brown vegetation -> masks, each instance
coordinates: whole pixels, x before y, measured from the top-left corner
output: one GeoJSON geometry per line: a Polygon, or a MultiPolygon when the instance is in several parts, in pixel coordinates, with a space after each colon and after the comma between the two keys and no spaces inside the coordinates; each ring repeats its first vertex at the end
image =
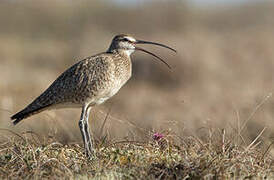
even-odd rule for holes
{"type": "Polygon", "coordinates": [[[236,173],[247,173],[241,177],[268,176],[273,170],[273,162],[274,150],[272,146],[274,127],[274,99],[272,95],[274,87],[274,30],[274,3],[260,3],[232,7],[208,8],[196,8],[182,2],[164,3],[150,3],[133,7],[120,7],[102,2],[74,1],[67,3],[60,1],[29,1],[24,2],[2,1],[0,7],[0,126],[19,133],[22,138],[16,139],[4,130],[1,131],[0,164],[0,173],[3,178],[11,175],[15,178],[28,171],[30,177],[69,177],[71,173],[91,177],[110,172],[120,176],[130,169],[134,178],[139,171],[144,178],[149,174],[155,178],[160,177],[172,178],[178,171],[182,178],[191,174],[195,177],[215,176],[222,177],[239,169],[244,170],[236,173]],[[119,33],[129,33],[137,38],[164,43],[178,49],[178,54],[174,55],[163,49],[145,46],[168,61],[174,67],[172,72],[146,55],[139,53],[133,54],[133,77],[123,89],[112,99],[102,106],[96,107],[91,115],[92,130],[97,143],[97,156],[96,163],[88,162],[81,153],[81,137],[78,127],[78,121],[81,110],[69,109],[45,112],[25,120],[16,127],[12,126],[9,117],[29,103],[45,89],[64,70],[82,58],[106,50],[113,36],[119,33]],[[163,149],[150,138],[152,132],[164,132],[167,130],[173,134],[172,139],[163,149]],[[31,131],[46,139],[40,138],[35,142],[36,137],[30,138],[20,133],[31,131]],[[146,143],[143,144],[129,143],[116,145],[111,143],[123,140],[146,143]],[[223,135],[225,129],[225,150],[221,143],[223,135]],[[68,160],[77,155],[79,159],[74,162],[68,160]],[[118,163],[125,157],[125,166],[118,163]],[[141,165],[144,160],[149,160],[149,164],[141,165]],[[51,165],[52,169],[43,169],[51,165]],[[136,159],[129,162],[127,158],[136,159]],[[64,159],[59,157],[64,153],[64,159]],[[16,160],[18,165],[13,165],[16,160]]]}

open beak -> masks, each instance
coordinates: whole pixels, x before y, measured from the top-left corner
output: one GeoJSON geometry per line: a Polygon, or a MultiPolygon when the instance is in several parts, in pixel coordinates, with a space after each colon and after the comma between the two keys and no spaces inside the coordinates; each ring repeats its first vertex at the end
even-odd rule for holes
{"type": "Polygon", "coordinates": [[[178,52],[174,49],[163,44],[152,42],[141,40],[137,40],[136,39],[135,44],[151,44],[163,47],[171,50],[175,52],[175,53],[178,52]]]}
{"type": "MultiPolygon", "coordinates": [[[[175,53],[178,52],[174,49],[165,45],[158,43],[146,41],[141,40],[137,40],[136,39],[135,44],[150,44],[160,46],[171,50],[175,52],[175,53]]],[[[171,67],[168,63],[158,56],[142,48],[138,47],[135,46],[135,50],[139,50],[149,54],[155,57],[165,64],[170,70],[171,68],[171,67]]]]}

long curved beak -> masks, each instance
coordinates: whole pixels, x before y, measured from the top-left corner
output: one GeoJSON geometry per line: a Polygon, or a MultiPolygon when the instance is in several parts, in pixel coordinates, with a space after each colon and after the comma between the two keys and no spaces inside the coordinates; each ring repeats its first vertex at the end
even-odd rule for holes
{"type": "Polygon", "coordinates": [[[163,44],[152,42],[141,40],[137,40],[136,39],[135,44],[151,44],[163,47],[171,50],[176,53],[177,51],[174,49],[170,47],[163,44]]]}
{"type": "Polygon", "coordinates": [[[139,50],[149,54],[155,57],[165,64],[169,69],[172,69],[170,65],[168,63],[158,56],[146,50],[139,47],[135,47],[135,50],[139,50]]]}
{"type": "MultiPolygon", "coordinates": [[[[136,40],[135,43],[136,44],[151,44],[163,47],[171,50],[175,52],[175,53],[178,52],[174,49],[163,44],[152,42],[140,40],[136,40]]],[[[171,68],[171,67],[168,63],[158,56],[153,53],[150,52],[142,48],[138,47],[135,46],[135,50],[137,50],[142,51],[151,55],[155,57],[165,64],[170,70],[171,68]]]]}

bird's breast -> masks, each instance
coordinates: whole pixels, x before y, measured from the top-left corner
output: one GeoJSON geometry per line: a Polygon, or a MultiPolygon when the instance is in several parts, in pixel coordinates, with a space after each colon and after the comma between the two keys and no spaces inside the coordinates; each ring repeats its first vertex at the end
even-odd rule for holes
{"type": "Polygon", "coordinates": [[[116,63],[116,65],[112,74],[110,78],[110,82],[108,87],[105,92],[103,96],[99,96],[101,97],[97,100],[97,104],[101,104],[102,103],[116,94],[129,79],[130,79],[132,72],[131,63],[129,58],[129,62],[123,61],[116,63]]]}

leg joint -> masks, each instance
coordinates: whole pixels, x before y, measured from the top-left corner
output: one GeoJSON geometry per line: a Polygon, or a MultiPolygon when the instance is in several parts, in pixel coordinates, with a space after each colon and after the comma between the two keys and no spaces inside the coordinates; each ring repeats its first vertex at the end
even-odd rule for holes
{"type": "Polygon", "coordinates": [[[78,122],[79,127],[82,128],[83,128],[85,123],[83,122],[85,121],[81,120],[78,122]]]}

